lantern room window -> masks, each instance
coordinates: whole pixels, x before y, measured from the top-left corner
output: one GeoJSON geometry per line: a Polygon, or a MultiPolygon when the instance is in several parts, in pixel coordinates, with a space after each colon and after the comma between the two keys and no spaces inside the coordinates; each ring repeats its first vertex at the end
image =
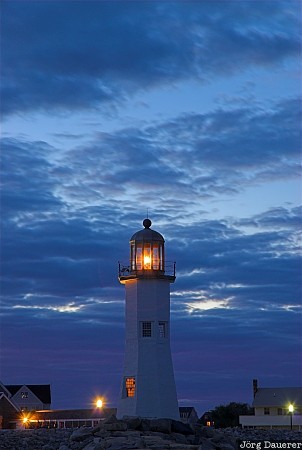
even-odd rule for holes
{"type": "Polygon", "coordinates": [[[159,252],[159,248],[158,244],[155,244],[153,247],[153,269],[155,270],[159,270],[160,268],[160,261],[159,252]]]}
{"type": "Polygon", "coordinates": [[[163,245],[159,243],[146,243],[131,243],[131,256],[130,254],[131,261],[131,271],[152,270],[157,270],[164,271],[163,245]]]}
{"type": "Polygon", "coordinates": [[[136,259],[135,257],[136,263],[136,270],[142,270],[142,258],[143,260],[142,254],[143,256],[142,250],[142,246],[137,246],[136,249],[136,259]]]}

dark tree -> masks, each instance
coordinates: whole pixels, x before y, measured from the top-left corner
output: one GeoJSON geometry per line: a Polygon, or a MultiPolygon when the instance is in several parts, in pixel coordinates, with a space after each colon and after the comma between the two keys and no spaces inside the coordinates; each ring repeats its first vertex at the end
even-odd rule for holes
{"type": "Polygon", "coordinates": [[[253,409],[249,405],[245,403],[241,403],[231,402],[230,404],[217,406],[212,412],[212,416],[214,423],[215,428],[219,428],[234,427],[239,426],[239,415],[248,415],[253,414],[253,409]]]}

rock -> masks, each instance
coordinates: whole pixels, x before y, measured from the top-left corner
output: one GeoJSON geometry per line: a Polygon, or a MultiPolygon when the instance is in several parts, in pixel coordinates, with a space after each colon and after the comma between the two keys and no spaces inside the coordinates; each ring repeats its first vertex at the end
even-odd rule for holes
{"type": "Polygon", "coordinates": [[[194,445],[187,445],[175,443],[170,443],[170,447],[168,447],[172,450],[197,450],[197,447],[194,445]]]}
{"type": "Polygon", "coordinates": [[[100,442],[91,442],[82,449],[84,450],[102,450],[106,449],[105,444],[106,443],[100,442]]]}
{"type": "Polygon", "coordinates": [[[81,427],[81,428],[74,430],[70,438],[71,441],[82,441],[86,439],[88,437],[92,436],[92,430],[84,427],[81,427]]]}
{"type": "Polygon", "coordinates": [[[104,439],[110,437],[111,433],[111,432],[104,430],[106,429],[102,429],[99,431],[97,431],[92,435],[98,438],[100,438],[104,439]]]}
{"type": "Polygon", "coordinates": [[[136,430],[141,426],[142,420],[140,417],[125,417],[127,416],[123,417],[123,421],[126,423],[129,430],[136,430]]]}
{"type": "Polygon", "coordinates": [[[150,420],[145,418],[141,420],[141,424],[139,425],[138,429],[142,431],[149,431],[150,429],[150,420]]]}
{"type": "Polygon", "coordinates": [[[229,443],[221,443],[223,444],[219,444],[219,446],[220,450],[232,450],[236,449],[236,445],[233,445],[229,443]]]}
{"type": "MultiPolygon", "coordinates": [[[[178,421],[171,422],[172,434],[150,430],[152,419],[140,419],[132,424],[144,423],[145,430],[129,430],[127,419],[121,421],[112,416],[106,426],[117,428],[128,426],[125,431],[107,431],[103,429],[103,421],[99,431],[93,433],[96,429],[82,427],[78,429],[47,429],[13,430],[0,430],[0,450],[45,450],[50,448],[54,450],[122,450],[138,449],[161,450],[235,450],[238,439],[257,441],[265,440],[278,441],[292,440],[296,442],[302,441],[302,432],[297,430],[269,430],[230,428],[217,430],[209,427],[196,426],[196,434],[192,433],[192,428],[180,423],[184,434],[173,431],[173,423],[175,428],[179,425],[178,421]],[[186,434],[189,430],[191,434],[186,434]]],[[[153,422],[152,429],[163,429],[158,427],[158,422],[153,422]]]]}
{"type": "Polygon", "coordinates": [[[212,450],[216,449],[216,447],[214,443],[213,443],[208,439],[203,437],[199,437],[199,441],[198,444],[200,444],[198,448],[198,450],[212,450]]]}
{"type": "Polygon", "coordinates": [[[179,433],[172,432],[170,436],[171,439],[176,441],[176,443],[185,444],[187,443],[187,440],[185,436],[179,433]]]}
{"type": "Polygon", "coordinates": [[[126,423],[122,421],[117,421],[119,422],[108,423],[104,424],[103,429],[106,431],[112,431],[110,432],[119,431],[126,431],[127,429],[127,425],[126,423]]]}
{"type": "Polygon", "coordinates": [[[102,426],[101,428],[101,423],[100,423],[92,429],[92,434],[94,434],[100,431],[101,431],[102,426]]]}
{"type": "MultiPolygon", "coordinates": [[[[127,429],[127,423],[122,420],[118,420],[114,414],[104,421],[100,423],[99,428],[100,426],[100,430],[102,433],[102,430],[110,432],[121,431],[126,431],[127,429]]],[[[93,430],[94,434],[95,434],[99,435],[98,431],[94,431],[94,430],[98,430],[98,426],[94,429],[93,430]]]]}
{"type": "Polygon", "coordinates": [[[215,430],[211,427],[204,426],[200,427],[196,427],[196,433],[201,436],[208,438],[212,438],[214,436],[215,432],[215,430]]]}
{"type": "Polygon", "coordinates": [[[194,430],[193,429],[189,424],[185,424],[182,422],[174,420],[172,420],[171,423],[171,430],[176,433],[179,433],[185,435],[195,434],[194,430]]]}
{"type": "Polygon", "coordinates": [[[224,434],[215,430],[214,429],[213,437],[212,435],[211,441],[216,444],[216,443],[220,443],[224,438],[224,434]]]}
{"type": "Polygon", "coordinates": [[[118,431],[112,432],[109,434],[113,437],[127,437],[130,439],[135,439],[141,436],[141,432],[137,430],[128,430],[126,431],[118,431]]]}
{"type": "Polygon", "coordinates": [[[170,434],[171,432],[171,428],[172,420],[170,419],[166,419],[162,418],[164,419],[151,419],[150,422],[150,431],[159,432],[167,434],[170,434]]]}
{"type": "Polygon", "coordinates": [[[111,415],[111,416],[101,423],[106,424],[117,423],[118,421],[118,420],[115,415],[111,415]]]}
{"type": "Polygon", "coordinates": [[[106,440],[106,444],[110,449],[112,448],[116,448],[116,447],[121,449],[125,447],[129,442],[127,438],[128,437],[115,437],[107,439],[106,440]]]}
{"type": "Polygon", "coordinates": [[[170,449],[170,443],[158,436],[151,435],[153,436],[142,436],[142,441],[146,448],[150,448],[158,450],[170,449]]]}

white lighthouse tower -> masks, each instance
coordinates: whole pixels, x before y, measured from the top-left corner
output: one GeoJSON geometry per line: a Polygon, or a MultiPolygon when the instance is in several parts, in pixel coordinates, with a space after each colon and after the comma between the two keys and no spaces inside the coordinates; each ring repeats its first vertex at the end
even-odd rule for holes
{"type": "Polygon", "coordinates": [[[165,262],[164,238],[161,234],[151,229],[151,222],[148,218],[143,223],[144,229],[134,234],[130,241],[130,266],[119,266],[119,281],[125,285],[126,297],[126,343],[124,368],[119,401],[116,415],[121,419],[124,415],[132,416],[179,419],[179,413],[170,345],[170,283],[175,282],[175,263],[169,268],[165,262]]]}

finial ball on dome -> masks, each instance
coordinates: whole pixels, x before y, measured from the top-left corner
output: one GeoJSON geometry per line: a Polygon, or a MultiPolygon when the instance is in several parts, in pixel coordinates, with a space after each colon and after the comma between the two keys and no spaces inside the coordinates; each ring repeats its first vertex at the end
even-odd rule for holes
{"type": "Polygon", "coordinates": [[[146,228],[150,228],[152,223],[150,219],[146,218],[148,219],[144,219],[143,224],[144,227],[146,228]]]}

